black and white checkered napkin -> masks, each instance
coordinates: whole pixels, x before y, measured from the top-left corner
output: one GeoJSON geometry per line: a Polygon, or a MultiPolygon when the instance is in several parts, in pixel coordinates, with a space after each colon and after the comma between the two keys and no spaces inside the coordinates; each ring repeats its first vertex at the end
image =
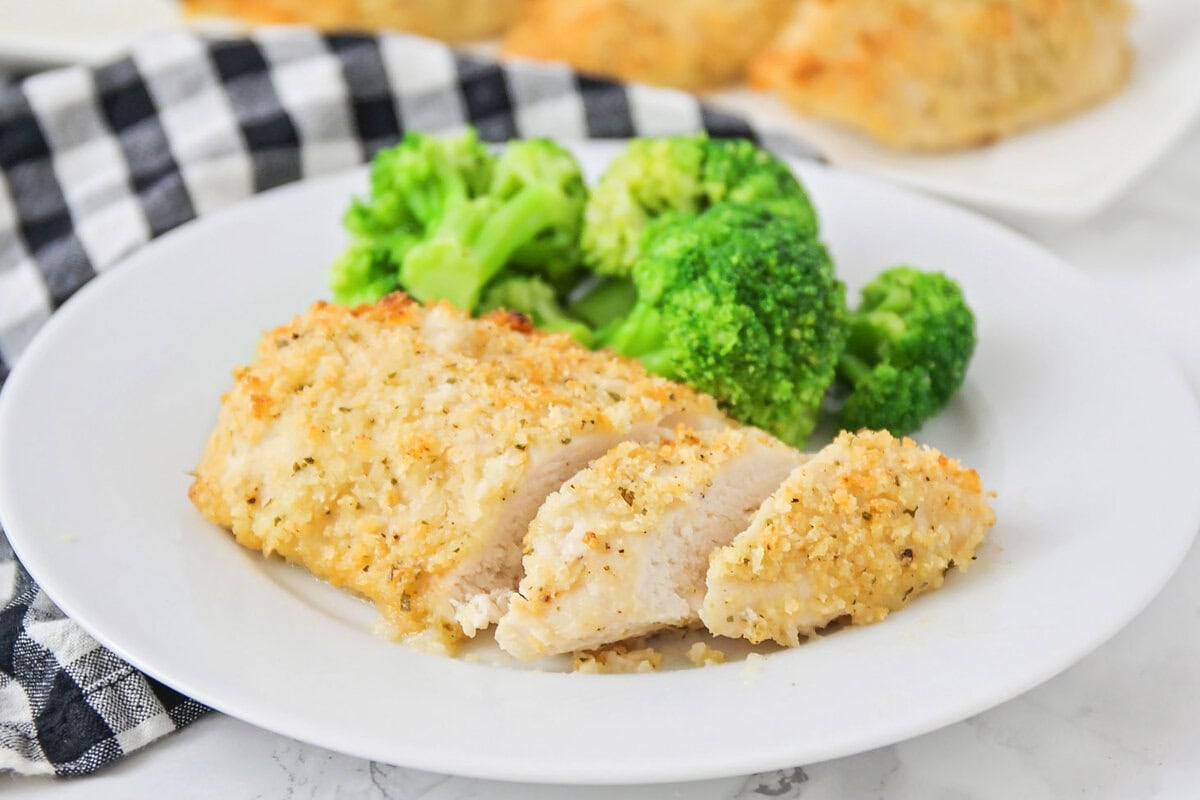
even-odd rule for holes
{"type": "MultiPolygon", "coordinates": [[[[152,239],[181,224],[277,185],[358,165],[408,130],[448,132],[473,124],[488,141],[542,135],[564,139],[613,138],[706,130],[714,134],[759,137],[747,122],[715,112],[684,93],[593,79],[556,65],[497,62],[452,51],[436,42],[409,36],[328,36],[300,28],[263,29],[248,39],[208,40],[183,32],[144,42],[123,60],[95,70],[68,68],[35,75],[0,91],[0,385],[42,323],[82,285],[152,239]]],[[[0,770],[66,775],[87,774],[203,714],[206,708],[134,670],[65,618],[20,566],[0,534],[0,770]]],[[[796,142],[771,141],[801,155],[811,152],[796,142]]]]}

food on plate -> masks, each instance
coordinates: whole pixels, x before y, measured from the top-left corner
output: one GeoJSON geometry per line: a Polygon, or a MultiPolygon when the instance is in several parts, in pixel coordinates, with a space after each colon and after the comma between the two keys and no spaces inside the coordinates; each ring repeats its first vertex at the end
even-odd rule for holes
{"type": "Polygon", "coordinates": [[[443,299],[474,314],[501,309],[523,313],[540,329],[567,333],[587,347],[609,349],[642,362],[649,371],[714,395],[728,414],[800,447],[815,428],[837,371],[846,400],[838,421],[844,429],[886,428],[897,434],[912,432],[941,409],[959,389],[975,344],[973,317],[957,285],[943,275],[911,269],[884,272],[868,287],[863,304],[848,325],[843,287],[818,236],[818,219],[806,190],[785,162],[747,140],[688,135],[631,140],[604,171],[590,195],[575,157],[549,139],[516,141],[494,156],[471,129],[447,138],[410,133],[399,145],[380,151],[372,164],[370,195],[354,201],[344,219],[353,242],[331,269],[330,284],[336,301],[348,304],[373,301],[398,288],[421,300],[443,299]],[[842,354],[848,330],[855,347],[842,354]]]}
{"type": "Polygon", "coordinates": [[[189,15],[230,17],[257,23],[282,24],[312,24],[328,30],[367,30],[390,29],[409,31],[450,41],[476,40],[495,36],[507,28],[517,16],[522,0],[184,0],[184,9],[189,15]]]}
{"type": "Polygon", "coordinates": [[[936,150],[976,145],[1080,111],[1114,94],[1127,80],[1132,59],[1127,27],[1131,7],[1127,0],[904,0],[898,3],[875,0],[803,0],[783,33],[752,60],[749,73],[754,86],[778,91],[795,109],[854,127],[897,147],[936,150]]]}
{"type": "Polygon", "coordinates": [[[397,146],[380,151],[372,162],[370,197],[354,201],[344,220],[353,237],[351,245],[333,267],[330,282],[336,300],[349,304],[373,301],[400,286],[419,300],[446,300],[457,307],[474,312],[486,286],[503,271],[538,275],[560,288],[571,284],[580,266],[579,233],[587,190],[577,161],[569,152],[548,139],[512,141],[498,157],[491,154],[472,128],[459,135],[441,138],[410,132],[397,146]]]}
{"type": "Polygon", "coordinates": [[[674,0],[665,3],[652,0],[530,0],[504,41],[503,49],[508,54],[540,59],[566,61],[582,71],[693,90],[710,88],[739,80],[749,59],[777,33],[796,0],[674,0]]]}
{"type": "Polygon", "coordinates": [[[837,421],[843,430],[886,429],[898,436],[913,431],[938,413],[960,389],[976,343],[974,317],[957,283],[942,273],[921,271],[910,267],[897,267],[880,274],[863,288],[861,303],[848,317],[846,346],[838,363],[839,378],[850,390],[837,421]]]}
{"type": "MultiPolygon", "coordinates": [[[[785,163],[748,141],[686,136],[632,141],[589,193],[574,155],[549,139],[516,141],[494,155],[471,130],[442,138],[413,133],[375,156],[369,197],[354,201],[344,219],[352,242],[329,272],[334,298],[262,336],[255,361],[236,370],[188,492],[196,507],[244,546],[282,557],[375,602],[389,634],[423,649],[447,653],[492,625],[500,648],[525,661],[574,651],[580,671],[655,670],[662,656],[637,640],[660,631],[705,625],[714,634],[790,644],[839,618],[870,623],[940,583],[950,565],[966,566],[994,519],[976,474],[941,454],[885,432],[844,433],[808,461],[799,451],[816,426],[836,376],[844,383],[838,422],[845,428],[915,429],[939,410],[961,386],[975,343],[974,319],[958,285],[944,275],[902,266],[882,273],[866,286],[860,306],[851,314],[807,193],[785,163]]],[[[721,654],[690,653],[696,663],[717,663],[721,654]]]]}
{"type": "Polygon", "coordinates": [[[189,496],[206,517],[231,531],[240,544],[296,562],[319,577],[372,599],[397,636],[428,649],[452,650],[457,642],[496,621],[520,577],[521,540],[543,499],[586,464],[625,440],[655,441],[680,422],[699,430],[727,423],[710,397],[646,373],[636,362],[590,351],[567,338],[532,330],[525,319],[500,312],[476,321],[445,304],[425,307],[395,293],[372,305],[351,309],[317,302],[307,313],[263,336],[254,363],[238,369],[196,472],[189,496]]]}
{"type": "Polygon", "coordinates": [[[702,134],[632,139],[610,163],[598,181],[585,208],[581,244],[587,265],[600,275],[627,276],[640,257],[657,221],[679,214],[695,214],[721,202],[731,201],[756,205],[794,223],[802,234],[816,236],[818,220],[805,190],[785,162],[745,139],[714,139],[702,134]]]}
{"type": "Polygon", "coordinates": [[[642,361],[650,371],[688,384],[717,397],[729,414],[799,446],[812,431],[843,341],[844,290],[817,235],[817,218],[805,190],[784,162],[746,140],[715,140],[699,135],[633,140],[600,179],[590,200],[574,157],[549,140],[515,141],[494,158],[471,130],[448,139],[410,133],[398,146],[380,151],[372,164],[370,197],[354,201],[345,218],[353,242],[330,272],[334,298],[343,303],[369,302],[399,287],[420,300],[441,299],[472,313],[500,308],[525,314],[538,326],[569,333],[584,345],[609,348],[642,361]]]}
{"type": "Polygon", "coordinates": [[[967,568],[995,518],[977,473],[934,450],[883,432],[841,433],[834,442],[803,463],[762,506],[747,529],[712,555],[700,616],[708,630],[720,635],[793,646],[835,620],[846,617],[853,624],[876,623],[920,594],[939,588],[950,567],[967,568]]]}
{"type": "MultiPolygon", "coordinates": [[[[575,651],[577,668],[590,672],[656,669],[662,655],[637,643],[638,637],[702,622],[714,634],[791,644],[841,616],[860,624],[878,620],[916,595],[938,587],[948,567],[968,564],[994,519],[976,473],[935,451],[881,432],[845,433],[811,458],[757,429],[737,426],[708,395],[649,373],[637,361],[585,348],[566,335],[538,331],[521,315],[497,310],[476,319],[444,302],[421,305],[400,292],[354,308],[317,302],[308,312],[262,336],[255,362],[236,370],[188,492],[199,510],[249,548],[280,556],[375,602],[389,634],[422,649],[452,654],[462,641],[497,623],[496,641],[524,661],[575,651]]],[[[720,660],[697,651],[701,664],[720,660]]]]}
{"type": "Polygon", "coordinates": [[[679,380],[717,397],[731,416],[767,430],[790,444],[802,446],[817,423],[819,411],[834,374],[844,339],[845,297],[825,247],[793,223],[756,204],[720,203],[694,217],[683,215],[661,224],[631,271],[637,302],[626,315],[611,322],[597,334],[597,343],[625,356],[638,358],[651,372],[679,380]]]}
{"type": "Polygon", "coordinates": [[[681,429],[672,440],[621,443],[570,479],[541,506],[524,539],[523,578],[496,630],[496,641],[505,652],[524,660],[594,648],[673,627],[696,625],[703,596],[709,555],[747,527],[751,515],[801,461],[800,453],[757,430],[745,428],[697,433],[681,429]]]}

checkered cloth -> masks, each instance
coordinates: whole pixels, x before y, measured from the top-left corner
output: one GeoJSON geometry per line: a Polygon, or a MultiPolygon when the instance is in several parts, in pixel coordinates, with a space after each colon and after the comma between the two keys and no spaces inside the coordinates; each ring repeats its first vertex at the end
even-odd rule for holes
{"type": "MultiPolygon", "coordinates": [[[[488,141],[542,135],[563,139],[610,138],[707,130],[715,135],[760,137],[747,122],[714,112],[684,93],[593,79],[562,66],[493,61],[453,51],[440,44],[411,36],[327,36],[302,28],[264,29],[250,38],[211,41],[183,32],[144,42],[128,58],[96,70],[69,68],[36,75],[0,92],[0,385],[46,318],[83,285],[158,235],[273,186],[358,165],[408,130],[448,132],[473,124],[488,141]]],[[[16,561],[0,534],[0,770],[67,775],[87,774],[203,714],[206,708],[132,669],[64,617],[16,561]]],[[[802,155],[812,154],[796,142],[771,141],[802,155]]]]}

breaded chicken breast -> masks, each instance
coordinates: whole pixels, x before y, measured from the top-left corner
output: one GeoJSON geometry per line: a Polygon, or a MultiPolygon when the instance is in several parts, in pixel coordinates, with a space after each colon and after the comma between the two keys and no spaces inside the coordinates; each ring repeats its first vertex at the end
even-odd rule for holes
{"type": "Polygon", "coordinates": [[[262,337],[255,362],[237,370],[195,474],[189,497],[208,519],[231,530],[239,544],[293,561],[320,577],[373,600],[398,636],[429,649],[445,650],[496,620],[519,579],[522,535],[545,497],[593,459],[625,440],[659,440],[665,425],[726,425],[713,400],[683,386],[647,374],[637,362],[583,349],[566,336],[533,331],[524,317],[499,313],[476,321],[444,304],[426,308],[398,293],[354,310],[318,302],[304,315],[262,337]]]}
{"type": "Polygon", "coordinates": [[[1080,111],[1116,92],[1128,78],[1132,54],[1127,28],[1131,4],[1122,0],[803,0],[785,32],[752,61],[749,74],[755,86],[776,90],[797,110],[850,125],[896,147],[935,150],[975,145],[1080,111]]]}
{"type": "Polygon", "coordinates": [[[311,24],[326,30],[401,30],[450,41],[469,41],[495,36],[504,31],[517,15],[522,0],[184,0],[185,12],[197,16],[211,15],[232,17],[258,23],[279,24],[311,24]]]}
{"type": "Polygon", "coordinates": [[[530,0],[503,43],[505,53],[532,58],[565,61],[582,71],[692,90],[711,88],[740,79],[748,59],[779,31],[796,0],[614,0],[530,0]]]}
{"type": "Polygon", "coordinates": [[[672,441],[621,444],[572,478],[541,507],[524,540],[524,577],[496,631],[496,639],[503,650],[523,660],[594,647],[672,627],[696,624],[710,554],[746,528],[753,513],[802,459],[800,453],[758,430],[747,428],[698,433],[681,429],[672,441]]]}
{"type": "Polygon", "coordinates": [[[875,623],[924,592],[939,588],[949,567],[967,568],[995,518],[976,472],[933,450],[883,432],[844,433],[794,471],[756,514],[749,528],[711,556],[700,618],[713,634],[793,645],[836,619],[846,617],[853,624],[875,623]]]}

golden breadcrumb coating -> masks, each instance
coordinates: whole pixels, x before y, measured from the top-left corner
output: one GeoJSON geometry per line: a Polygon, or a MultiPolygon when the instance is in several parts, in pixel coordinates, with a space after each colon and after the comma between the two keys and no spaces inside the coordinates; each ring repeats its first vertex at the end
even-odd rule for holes
{"type": "Polygon", "coordinates": [[[796,0],[588,0],[530,0],[504,42],[505,53],[533,58],[565,61],[583,71],[625,79],[695,90],[715,87],[739,80],[750,57],[777,33],[796,0]]]}
{"type": "Polygon", "coordinates": [[[749,428],[697,433],[681,427],[673,438],[651,444],[628,442],[618,445],[568,481],[543,504],[524,538],[524,576],[496,630],[496,642],[508,653],[525,660],[594,647],[667,628],[697,624],[709,555],[744,529],[757,508],[802,459],[798,452],[760,431],[749,428]]]}
{"type": "Polygon", "coordinates": [[[719,635],[791,645],[843,616],[855,625],[878,622],[916,596],[940,587],[950,566],[966,569],[995,519],[977,473],[934,450],[883,432],[866,432],[845,433],[798,468],[760,509],[749,528],[729,545],[712,554],[707,577],[708,590],[699,615],[708,629],[719,635]]]}
{"type": "Polygon", "coordinates": [[[1132,54],[1127,31],[1131,4],[1122,0],[803,0],[787,30],[751,62],[750,78],[759,87],[777,90],[797,110],[850,125],[896,147],[922,149],[946,149],[980,144],[1035,125],[1073,114],[1110,96],[1126,82],[1132,54]]]}
{"type": "Polygon", "coordinates": [[[700,640],[692,644],[686,653],[687,660],[695,667],[705,667],[720,664],[726,662],[726,654],[722,651],[712,647],[700,640]]]}
{"type": "MultiPolygon", "coordinates": [[[[397,633],[431,648],[454,646],[469,625],[456,617],[465,604],[516,588],[520,538],[542,499],[565,478],[545,466],[572,448],[583,447],[583,464],[644,425],[658,435],[657,423],[671,414],[694,414],[724,421],[713,400],[686,387],[647,374],[637,362],[581,348],[568,337],[531,330],[527,318],[498,312],[476,321],[445,304],[425,308],[398,293],[354,309],[317,302],[307,313],[261,337],[255,362],[234,371],[234,387],[223,396],[218,419],[196,471],[189,497],[209,519],[231,530],[240,544],[296,562],[320,577],[372,599],[397,633]],[[536,479],[549,486],[521,501],[526,484],[536,479]]],[[[583,466],[567,459],[568,476],[583,466]]]]}
{"type": "Polygon", "coordinates": [[[583,651],[576,654],[573,661],[573,671],[589,674],[645,673],[655,671],[661,664],[664,656],[652,647],[636,647],[640,642],[633,644],[626,642],[616,642],[595,650],[583,651]]]}
{"type": "Polygon", "coordinates": [[[488,38],[502,33],[517,16],[522,0],[184,0],[184,12],[194,16],[226,16],[255,23],[278,24],[309,24],[328,30],[401,30],[450,41],[466,41],[488,38]]]}

